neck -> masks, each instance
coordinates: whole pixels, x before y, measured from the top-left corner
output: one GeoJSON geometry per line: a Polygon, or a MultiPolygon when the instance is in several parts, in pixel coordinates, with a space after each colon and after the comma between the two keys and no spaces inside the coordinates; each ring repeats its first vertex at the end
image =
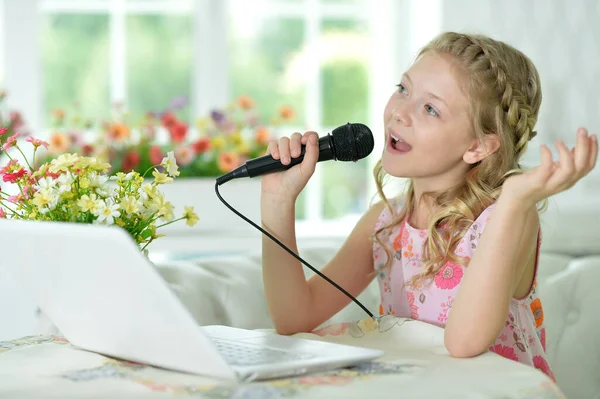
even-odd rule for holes
{"type": "Polygon", "coordinates": [[[431,215],[437,210],[436,199],[437,194],[444,192],[457,186],[463,182],[465,177],[462,175],[451,176],[445,175],[441,176],[418,178],[413,178],[414,200],[415,198],[414,206],[410,218],[411,225],[416,228],[427,228],[431,215]]]}

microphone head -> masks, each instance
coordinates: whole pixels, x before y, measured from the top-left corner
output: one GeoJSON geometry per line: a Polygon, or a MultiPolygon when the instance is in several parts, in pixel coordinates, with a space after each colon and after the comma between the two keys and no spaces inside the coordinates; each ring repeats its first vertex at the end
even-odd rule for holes
{"type": "Polygon", "coordinates": [[[348,123],[336,128],[332,131],[333,143],[335,150],[336,160],[341,161],[350,161],[354,162],[367,156],[371,153],[374,147],[374,139],[371,131],[366,125],[358,123],[348,123]]]}

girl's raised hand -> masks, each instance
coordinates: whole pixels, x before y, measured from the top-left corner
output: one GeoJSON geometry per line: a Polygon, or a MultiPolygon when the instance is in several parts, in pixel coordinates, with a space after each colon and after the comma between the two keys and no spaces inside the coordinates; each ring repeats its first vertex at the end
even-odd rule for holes
{"type": "Polygon", "coordinates": [[[540,165],[519,175],[515,175],[508,178],[503,185],[502,197],[510,197],[519,201],[525,201],[526,204],[533,205],[555,194],[569,189],[585,176],[595,167],[598,156],[598,139],[596,135],[589,135],[585,128],[579,128],[577,132],[577,139],[576,146],[570,151],[562,141],[558,140],[556,144],[559,154],[559,160],[554,162],[550,149],[545,145],[541,146],[541,161],[540,165]]]}

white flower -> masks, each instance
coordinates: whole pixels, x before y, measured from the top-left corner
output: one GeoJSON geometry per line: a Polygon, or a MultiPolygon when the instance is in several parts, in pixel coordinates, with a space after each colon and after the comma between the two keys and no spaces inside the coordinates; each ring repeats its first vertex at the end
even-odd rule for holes
{"type": "Polygon", "coordinates": [[[39,191],[41,189],[53,189],[56,183],[54,179],[50,177],[46,177],[38,180],[37,185],[34,185],[34,188],[39,191]]]}
{"type": "Polygon", "coordinates": [[[101,197],[106,198],[111,197],[114,191],[114,189],[113,188],[105,184],[95,187],[95,192],[101,197]]]}
{"type": "Polygon", "coordinates": [[[96,173],[91,173],[88,177],[89,182],[90,180],[90,187],[96,188],[99,187],[103,186],[109,181],[109,177],[105,175],[100,175],[96,173]]]}
{"type": "Polygon", "coordinates": [[[119,204],[113,204],[110,199],[105,202],[100,202],[93,213],[97,218],[94,223],[98,224],[101,223],[110,225],[114,224],[114,218],[120,216],[119,208],[119,204]]]}
{"type": "Polygon", "coordinates": [[[71,174],[69,173],[64,173],[59,176],[56,180],[58,185],[57,189],[59,194],[62,194],[71,190],[72,188],[72,184],[74,180],[71,174]]]}
{"type": "Polygon", "coordinates": [[[169,151],[167,154],[167,157],[163,158],[161,164],[166,170],[169,176],[174,177],[176,177],[180,175],[177,164],[175,156],[173,151],[169,151]]]}

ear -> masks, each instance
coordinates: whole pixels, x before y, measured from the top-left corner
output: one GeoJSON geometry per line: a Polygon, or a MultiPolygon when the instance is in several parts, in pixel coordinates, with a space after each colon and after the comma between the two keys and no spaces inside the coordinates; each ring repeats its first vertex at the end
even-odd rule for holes
{"type": "Polygon", "coordinates": [[[496,134],[487,134],[481,139],[476,139],[471,146],[465,153],[463,156],[464,161],[469,164],[474,164],[483,160],[483,159],[497,151],[500,146],[500,137],[496,134]]]}

